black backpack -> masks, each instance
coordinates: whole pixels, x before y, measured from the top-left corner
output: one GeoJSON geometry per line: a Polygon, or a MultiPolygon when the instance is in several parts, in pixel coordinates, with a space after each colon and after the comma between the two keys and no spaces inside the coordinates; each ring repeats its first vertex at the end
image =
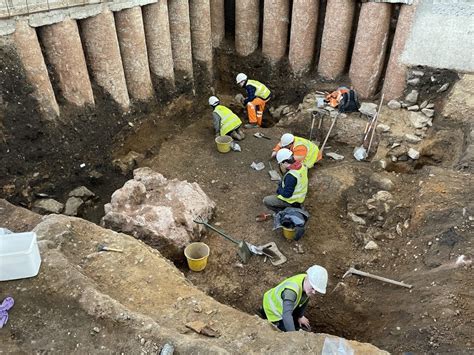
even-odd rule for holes
{"type": "Polygon", "coordinates": [[[355,91],[351,89],[348,93],[344,93],[342,98],[339,104],[339,112],[343,113],[350,112],[356,112],[360,109],[360,104],[358,100],[357,95],[355,91]]]}

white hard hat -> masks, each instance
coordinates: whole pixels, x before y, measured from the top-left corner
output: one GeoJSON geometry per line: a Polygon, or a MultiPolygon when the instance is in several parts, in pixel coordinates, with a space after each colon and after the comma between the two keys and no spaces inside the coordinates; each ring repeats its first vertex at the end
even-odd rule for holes
{"type": "Polygon", "coordinates": [[[239,73],[236,77],[236,83],[238,84],[242,82],[247,80],[248,79],[247,75],[243,73],[239,73]]]}
{"type": "Polygon", "coordinates": [[[276,157],[277,162],[281,164],[283,162],[286,160],[287,160],[292,157],[293,153],[288,149],[284,148],[279,150],[278,151],[276,157]]]}
{"type": "Polygon", "coordinates": [[[294,135],[290,133],[286,133],[282,135],[280,142],[281,147],[285,147],[293,143],[294,141],[294,135]]]}
{"type": "Polygon", "coordinates": [[[326,292],[327,283],[328,279],[328,274],[327,270],[323,267],[318,265],[314,265],[308,269],[307,272],[308,281],[313,289],[322,294],[325,294],[326,292]]]}
{"type": "Polygon", "coordinates": [[[215,96],[210,96],[208,102],[210,106],[213,106],[218,105],[220,103],[219,99],[215,96]]]}

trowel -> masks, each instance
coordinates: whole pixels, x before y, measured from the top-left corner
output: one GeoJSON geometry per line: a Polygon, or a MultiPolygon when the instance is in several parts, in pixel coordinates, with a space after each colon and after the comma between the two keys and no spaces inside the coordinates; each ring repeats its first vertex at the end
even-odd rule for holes
{"type": "Polygon", "coordinates": [[[267,136],[266,137],[263,133],[259,132],[257,132],[253,134],[256,138],[263,138],[269,140],[271,140],[271,138],[267,136]]]}

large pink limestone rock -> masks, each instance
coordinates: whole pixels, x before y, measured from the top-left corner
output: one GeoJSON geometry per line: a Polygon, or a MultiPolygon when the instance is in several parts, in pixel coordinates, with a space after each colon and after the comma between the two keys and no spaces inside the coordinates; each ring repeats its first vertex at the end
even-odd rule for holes
{"type": "Polygon", "coordinates": [[[202,225],[198,225],[192,221],[199,216],[207,220],[212,216],[215,204],[203,191],[197,183],[188,183],[187,181],[169,180],[162,175],[148,168],[134,169],[134,179],[126,182],[123,187],[113,193],[110,203],[105,205],[105,215],[102,219],[102,225],[117,231],[130,234],[156,248],[165,256],[170,259],[175,260],[182,257],[184,247],[199,237],[203,229],[202,225]]]}

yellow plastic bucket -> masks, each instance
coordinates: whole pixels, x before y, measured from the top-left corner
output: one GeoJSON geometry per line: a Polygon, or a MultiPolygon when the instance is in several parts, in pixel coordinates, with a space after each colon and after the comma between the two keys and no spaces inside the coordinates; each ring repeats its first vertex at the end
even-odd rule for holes
{"type": "Polygon", "coordinates": [[[233,141],[232,137],[225,135],[223,136],[219,136],[215,138],[215,141],[217,146],[217,150],[222,153],[226,153],[230,151],[231,149],[231,142],[233,141]]]}
{"type": "Polygon", "coordinates": [[[205,243],[199,242],[189,244],[185,249],[184,252],[190,270],[198,272],[204,270],[207,264],[208,257],[210,252],[210,248],[205,243]]]}
{"type": "Polygon", "coordinates": [[[294,240],[296,232],[295,229],[285,228],[287,227],[282,227],[283,231],[283,234],[286,239],[290,240],[294,240]]]}

